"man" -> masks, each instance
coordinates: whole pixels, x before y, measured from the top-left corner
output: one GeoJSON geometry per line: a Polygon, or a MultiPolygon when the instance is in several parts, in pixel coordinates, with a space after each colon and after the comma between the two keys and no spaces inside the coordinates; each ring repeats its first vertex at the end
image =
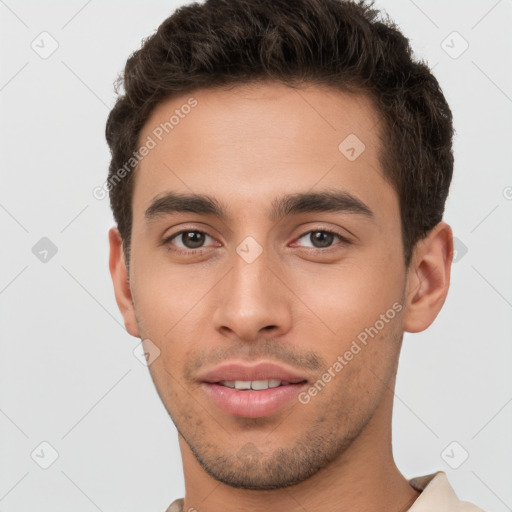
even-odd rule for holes
{"type": "Polygon", "coordinates": [[[395,380],[403,333],[424,331],[438,315],[448,291],[453,253],[452,229],[441,220],[453,170],[451,113],[437,82],[425,64],[413,61],[407,39],[369,5],[338,0],[210,0],[177,9],[127,62],[123,82],[125,90],[108,117],[106,135],[112,154],[108,183],[116,225],[110,232],[110,266],[116,298],[128,332],[143,341],[155,386],[178,431],[185,478],[186,496],[173,502],[167,511],[369,511],[479,511],[478,507],[458,500],[443,471],[407,480],[395,466],[391,446],[391,421],[395,380]]]}

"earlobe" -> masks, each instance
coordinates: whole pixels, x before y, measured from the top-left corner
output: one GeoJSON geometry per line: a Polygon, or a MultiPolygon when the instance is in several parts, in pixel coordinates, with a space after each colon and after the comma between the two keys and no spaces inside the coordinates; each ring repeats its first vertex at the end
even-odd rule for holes
{"type": "Polygon", "coordinates": [[[115,296],[118,307],[123,317],[126,330],[134,337],[140,338],[140,335],[136,319],[134,306],[123,251],[122,238],[117,228],[114,227],[109,230],[109,243],[110,249],[109,264],[109,268],[114,288],[115,296]]]}
{"type": "Polygon", "coordinates": [[[418,242],[415,248],[408,271],[405,305],[404,322],[404,330],[408,332],[421,332],[430,326],[437,316],[445,301],[449,288],[451,267],[453,256],[453,235],[450,226],[444,222],[439,222],[424,239],[418,242]]]}

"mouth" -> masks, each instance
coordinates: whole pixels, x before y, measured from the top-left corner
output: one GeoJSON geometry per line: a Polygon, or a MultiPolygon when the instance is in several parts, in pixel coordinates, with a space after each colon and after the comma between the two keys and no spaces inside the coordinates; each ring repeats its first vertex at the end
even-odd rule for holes
{"type": "Polygon", "coordinates": [[[285,405],[298,400],[298,394],[307,385],[308,379],[304,376],[289,368],[270,361],[261,361],[255,364],[249,364],[245,362],[232,362],[221,365],[200,376],[199,380],[203,389],[211,401],[214,408],[234,417],[256,418],[267,416],[277,412],[285,405]]]}
{"type": "Polygon", "coordinates": [[[244,362],[233,362],[225,363],[198,376],[199,381],[210,383],[221,384],[231,388],[246,389],[262,389],[278,387],[283,384],[292,384],[306,381],[306,377],[293,370],[269,361],[261,361],[256,364],[248,364],[244,362]]]}
{"type": "Polygon", "coordinates": [[[277,379],[267,379],[263,380],[255,380],[251,381],[245,380],[220,381],[212,384],[218,385],[241,391],[247,391],[251,390],[255,391],[259,391],[298,384],[302,384],[308,382],[304,379],[297,382],[290,382],[277,379]]]}

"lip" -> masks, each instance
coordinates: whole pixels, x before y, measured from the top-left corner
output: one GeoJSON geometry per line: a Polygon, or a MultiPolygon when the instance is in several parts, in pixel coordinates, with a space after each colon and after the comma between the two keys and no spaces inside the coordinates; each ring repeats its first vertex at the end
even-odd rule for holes
{"type": "Polygon", "coordinates": [[[277,411],[287,403],[297,398],[298,394],[307,386],[307,378],[274,363],[262,362],[255,365],[248,365],[232,363],[222,365],[202,375],[200,379],[202,388],[216,406],[226,413],[237,417],[254,418],[267,416],[277,411]],[[234,381],[238,380],[245,381],[263,380],[274,379],[284,381],[290,384],[264,390],[239,390],[220,385],[220,381],[234,381]]]}
{"type": "Polygon", "coordinates": [[[267,416],[277,411],[287,403],[297,398],[297,396],[307,383],[290,384],[258,391],[250,390],[239,390],[220,385],[221,384],[203,382],[202,386],[206,393],[221,410],[228,414],[239,417],[252,418],[257,418],[267,416]]]}
{"type": "Polygon", "coordinates": [[[236,381],[234,380],[249,381],[274,379],[292,383],[297,383],[307,381],[306,377],[285,368],[277,364],[269,362],[261,362],[254,365],[250,365],[238,363],[229,363],[221,365],[199,376],[198,380],[208,383],[217,383],[223,381],[236,381]]]}

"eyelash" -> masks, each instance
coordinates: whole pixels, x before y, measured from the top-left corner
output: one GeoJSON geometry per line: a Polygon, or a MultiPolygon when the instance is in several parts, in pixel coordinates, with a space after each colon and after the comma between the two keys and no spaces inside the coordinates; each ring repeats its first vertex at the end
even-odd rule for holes
{"type": "MultiPolygon", "coordinates": [[[[327,229],[313,229],[302,234],[296,239],[298,240],[309,234],[318,232],[336,236],[340,239],[340,245],[347,245],[352,244],[350,240],[339,233],[335,231],[327,229]]],[[[168,245],[174,239],[185,233],[196,233],[212,237],[203,231],[192,229],[184,229],[171,235],[162,241],[162,245],[168,245]]],[[[168,247],[168,251],[173,252],[179,255],[193,255],[200,251],[204,251],[206,247],[201,247],[194,249],[185,249],[168,247]]],[[[325,248],[309,247],[307,249],[312,252],[320,252],[325,253],[335,248],[335,244],[325,248]]]]}

